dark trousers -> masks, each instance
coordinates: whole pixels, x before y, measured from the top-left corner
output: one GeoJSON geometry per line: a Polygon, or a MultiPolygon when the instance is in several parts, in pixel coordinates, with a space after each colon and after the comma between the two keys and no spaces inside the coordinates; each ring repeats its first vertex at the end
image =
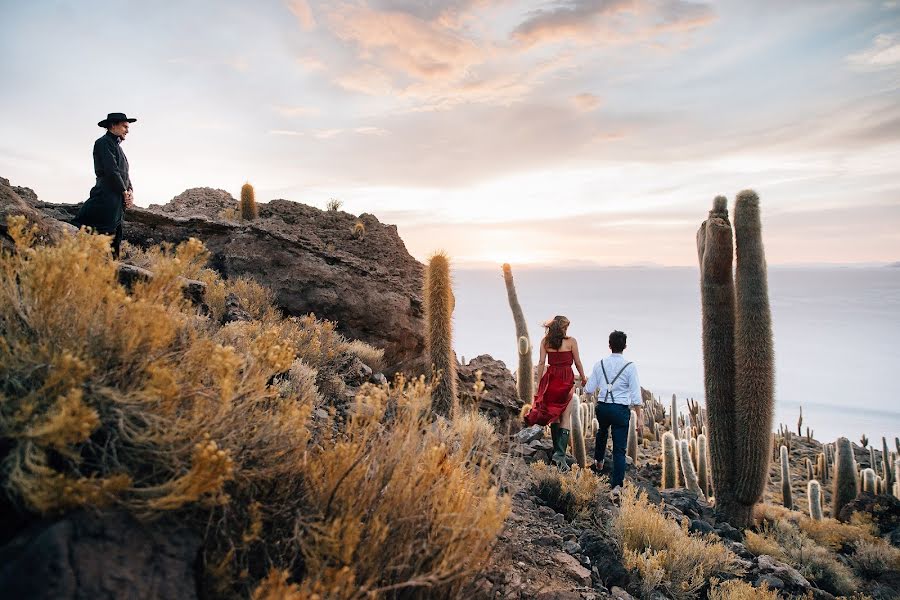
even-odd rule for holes
{"type": "Polygon", "coordinates": [[[611,429],[613,446],[613,468],[610,483],[612,487],[623,485],[626,462],[626,456],[627,436],[630,417],[630,406],[599,401],[596,406],[595,413],[599,424],[599,428],[596,435],[595,459],[598,463],[604,461],[608,437],[611,429]]]}
{"type": "Polygon", "coordinates": [[[114,259],[118,260],[120,255],[120,250],[121,244],[123,237],[123,227],[121,221],[117,227],[115,231],[113,239],[111,243],[112,253],[114,259]]]}

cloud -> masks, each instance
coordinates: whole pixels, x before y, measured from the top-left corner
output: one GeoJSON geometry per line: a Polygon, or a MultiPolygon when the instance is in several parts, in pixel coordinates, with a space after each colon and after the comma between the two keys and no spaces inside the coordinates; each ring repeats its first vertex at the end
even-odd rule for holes
{"type": "Polygon", "coordinates": [[[688,31],[706,25],[714,20],[715,14],[710,5],[680,0],[568,0],[557,3],[553,8],[532,11],[527,19],[514,29],[511,37],[528,46],[571,39],[581,44],[618,43],[648,39],[655,35],[668,32],[688,31]]]}
{"type": "Polygon", "coordinates": [[[321,112],[319,108],[306,106],[291,106],[275,105],[273,108],[277,113],[285,117],[304,117],[317,116],[321,112]]]}
{"type": "Polygon", "coordinates": [[[880,70],[895,67],[900,64],[900,33],[879,34],[868,49],[848,56],[847,61],[852,68],[865,71],[880,70]]]}
{"type": "Polygon", "coordinates": [[[583,111],[590,111],[599,107],[601,103],[600,97],[591,93],[580,93],[572,97],[573,102],[575,103],[576,107],[583,111]]]}
{"type": "Polygon", "coordinates": [[[288,8],[294,15],[301,28],[305,31],[310,31],[316,27],[316,21],[312,13],[310,6],[306,0],[288,0],[287,4],[288,8]]]}
{"type": "Polygon", "coordinates": [[[292,136],[303,136],[303,133],[295,130],[282,130],[269,130],[269,135],[292,136]]]}

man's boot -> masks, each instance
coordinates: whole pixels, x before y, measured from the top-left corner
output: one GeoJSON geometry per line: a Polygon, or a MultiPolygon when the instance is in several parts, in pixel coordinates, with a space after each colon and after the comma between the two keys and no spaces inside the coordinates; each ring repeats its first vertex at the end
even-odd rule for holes
{"type": "Polygon", "coordinates": [[[554,445],[554,452],[551,459],[554,464],[556,464],[560,471],[567,472],[569,468],[566,458],[566,452],[568,445],[570,430],[559,426],[557,436],[554,445]]]}

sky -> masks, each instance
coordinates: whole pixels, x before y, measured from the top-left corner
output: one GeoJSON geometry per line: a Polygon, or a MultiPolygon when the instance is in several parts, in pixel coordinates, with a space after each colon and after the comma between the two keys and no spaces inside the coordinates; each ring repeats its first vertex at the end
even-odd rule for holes
{"type": "Polygon", "coordinates": [[[761,199],[769,264],[900,262],[900,2],[880,0],[731,0],[716,2],[673,0],[414,0],[102,1],[0,0],[0,175],[52,202],[82,202],[94,181],[90,147],[102,132],[95,124],[111,111],[138,118],[123,146],[129,158],[137,205],[162,204],[189,187],[223,188],[236,196],[245,180],[255,185],[258,200],[285,198],[321,207],[334,197],[352,214],[369,213],[397,226],[410,252],[419,259],[445,249],[459,266],[632,264],[695,265],[694,232],[716,196],[755,188],[761,199]]]}

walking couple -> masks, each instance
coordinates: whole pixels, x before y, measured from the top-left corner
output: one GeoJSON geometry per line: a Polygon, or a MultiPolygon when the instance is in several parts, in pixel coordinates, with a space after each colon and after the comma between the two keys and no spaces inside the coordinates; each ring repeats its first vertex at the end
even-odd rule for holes
{"type": "Polygon", "coordinates": [[[575,392],[575,377],[571,366],[577,369],[584,394],[589,395],[597,393],[595,415],[599,424],[596,436],[593,471],[599,474],[604,464],[607,442],[611,430],[613,445],[613,465],[610,483],[613,488],[623,485],[625,469],[625,460],[630,410],[636,410],[638,435],[642,435],[642,402],[636,365],[625,360],[622,354],[626,347],[627,335],[618,329],[609,334],[610,355],[597,362],[593,368],[589,378],[585,377],[576,339],[567,335],[570,322],[565,316],[556,316],[545,324],[547,332],[541,343],[538,370],[539,386],[531,409],[524,417],[528,425],[550,425],[554,451],[552,460],[562,470],[568,469],[566,455],[574,407],[571,401],[575,392]]]}

